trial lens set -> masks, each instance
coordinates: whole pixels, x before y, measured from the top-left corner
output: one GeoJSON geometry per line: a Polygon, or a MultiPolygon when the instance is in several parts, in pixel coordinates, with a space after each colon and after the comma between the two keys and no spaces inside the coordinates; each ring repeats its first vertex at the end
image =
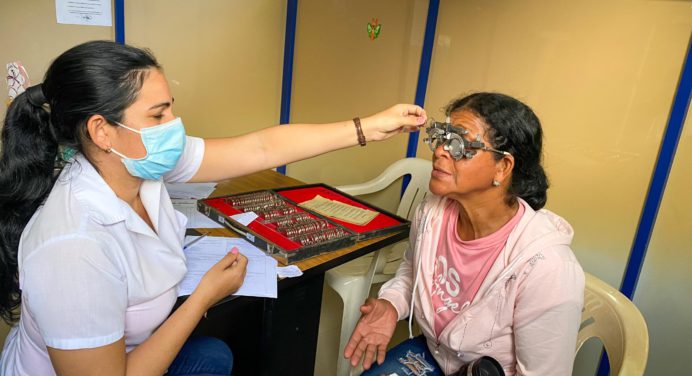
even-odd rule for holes
{"type": "Polygon", "coordinates": [[[312,245],[349,236],[351,235],[340,228],[334,226],[326,220],[318,218],[287,202],[283,198],[272,192],[264,191],[225,198],[228,204],[244,212],[253,212],[259,216],[265,225],[272,227],[287,238],[302,245],[312,245]]]}

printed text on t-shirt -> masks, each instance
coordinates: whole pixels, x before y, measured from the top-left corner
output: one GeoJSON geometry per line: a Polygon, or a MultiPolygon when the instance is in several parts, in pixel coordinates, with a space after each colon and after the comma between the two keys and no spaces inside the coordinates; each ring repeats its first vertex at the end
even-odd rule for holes
{"type": "Polygon", "coordinates": [[[433,277],[433,294],[438,296],[444,305],[437,308],[435,313],[439,313],[448,310],[450,310],[455,313],[460,313],[459,303],[452,300],[457,297],[461,291],[459,274],[454,267],[448,267],[448,263],[445,257],[440,255],[436,262],[433,277]]]}

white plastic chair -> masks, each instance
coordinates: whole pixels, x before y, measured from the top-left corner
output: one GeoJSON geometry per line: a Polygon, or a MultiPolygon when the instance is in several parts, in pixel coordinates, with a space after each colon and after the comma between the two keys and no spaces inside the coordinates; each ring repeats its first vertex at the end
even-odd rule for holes
{"type": "Polygon", "coordinates": [[[587,340],[593,337],[600,339],[605,348],[610,365],[611,375],[621,375],[634,376],[643,375],[646,367],[649,347],[648,331],[646,323],[642,315],[635,305],[625,296],[616,289],[599,279],[585,272],[586,278],[584,308],[582,315],[582,321],[577,340],[577,352],[587,340]]]}
{"type": "MultiPolygon", "coordinates": [[[[393,276],[409,241],[403,241],[396,244],[357,259],[328,271],[325,277],[326,283],[338,293],[344,304],[341,328],[339,352],[337,364],[337,376],[344,376],[349,374],[350,364],[343,356],[345,346],[360,316],[359,308],[368,296],[372,285],[376,283],[385,282],[393,276]]],[[[428,185],[432,168],[432,161],[416,158],[406,158],[393,163],[379,176],[365,183],[336,187],[340,190],[354,196],[372,193],[385,189],[404,175],[410,175],[410,181],[402,197],[396,213],[400,217],[411,219],[419,203],[429,194],[428,185]]]]}

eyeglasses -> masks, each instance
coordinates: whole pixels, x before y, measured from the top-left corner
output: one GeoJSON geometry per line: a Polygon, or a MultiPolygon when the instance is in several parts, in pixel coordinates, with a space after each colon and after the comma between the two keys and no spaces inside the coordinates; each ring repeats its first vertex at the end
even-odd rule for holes
{"type": "Polygon", "coordinates": [[[430,123],[426,128],[426,132],[429,136],[423,140],[433,152],[441,145],[443,145],[444,150],[448,151],[452,158],[458,161],[462,158],[470,159],[475,156],[478,150],[494,152],[503,155],[510,155],[509,152],[499,150],[486,146],[481,140],[481,135],[477,133],[475,141],[470,141],[462,136],[469,135],[469,131],[461,127],[455,126],[450,123],[448,118],[446,122],[437,122],[431,119],[430,123]]]}

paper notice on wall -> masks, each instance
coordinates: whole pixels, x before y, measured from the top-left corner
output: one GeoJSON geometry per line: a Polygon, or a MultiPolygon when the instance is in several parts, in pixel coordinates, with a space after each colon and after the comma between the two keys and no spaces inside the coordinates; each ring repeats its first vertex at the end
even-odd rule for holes
{"type": "Polygon", "coordinates": [[[56,14],[57,22],[61,24],[91,25],[94,26],[112,26],[112,15],[111,0],[56,0],[56,14]]]}
{"type": "Polygon", "coordinates": [[[368,223],[378,215],[378,212],[354,206],[341,202],[325,198],[317,194],[313,199],[300,203],[300,206],[314,211],[325,216],[346,222],[362,226],[366,225],[368,223]]]}

